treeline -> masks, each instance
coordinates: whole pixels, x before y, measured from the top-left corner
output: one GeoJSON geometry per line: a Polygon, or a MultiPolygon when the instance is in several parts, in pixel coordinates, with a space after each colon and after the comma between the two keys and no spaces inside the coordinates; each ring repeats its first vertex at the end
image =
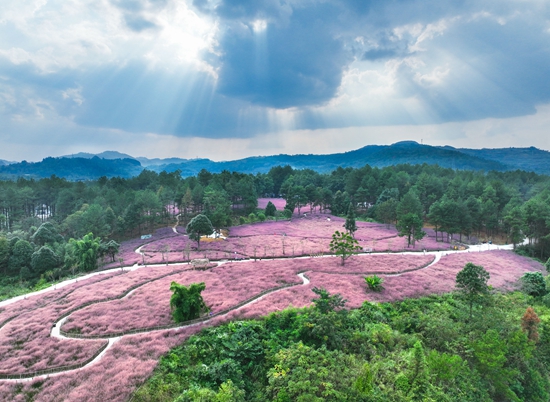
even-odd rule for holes
{"type": "Polygon", "coordinates": [[[550,177],[522,171],[485,173],[447,169],[431,165],[401,165],[380,169],[367,166],[359,169],[340,168],[329,174],[323,175],[310,170],[292,171],[289,167],[272,169],[268,176],[274,172],[279,181],[273,181],[273,191],[282,195],[287,201],[287,208],[298,208],[309,207],[309,211],[328,210],[337,215],[346,214],[351,203],[359,216],[390,224],[396,224],[402,234],[421,237],[421,227],[431,223],[437,232],[444,232],[441,241],[463,241],[465,237],[474,241],[490,241],[497,238],[516,244],[521,243],[525,238],[529,238],[529,246],[522,247],[533,256],[546,260],[550,255],[550,177]]]}
{"type": "Polygon", "coordinates": [[[282,197],[286,199],[288,212],[297,208],[299,212],[323,210],[339,215],[348,214],[350,207],[359,219],[372,219],[389,224],[396,224],[401,233],[413,241],[422,236],[422,225],[431,224],[441,235],[441,241],[464,240],[489,240],[500,238],[509,242],[520,243],[526,237],[530,240],[524,251],[545,261],[550,255],[550,177],[521,171],[484,173],[449,169],[425,165],[401,165],[384,168],[339,168],[326,175],[310,170],[296,170],[289,166],[274,167],[268,173],[248,174],[224,171],[214,174],[203,169],[197,176],[183,178],[179,171],[157,173],[145,170],[133,178],[106,178],[85,182],[72,182],[55,176],[38,180],[20,178],[16,181],[0,181],[0,246],[0,272],[12,276],[37,278],[57,268],[68,270],[66,245],[72,239],[81,240],[91,232],[99,245],[148,233],[161,225],[174,224],[177,218],[182,226],[199,213],[207,215],[215,227],[224,227],[256,219],[258,197],[282,197]],[[44,245],[34,239],[45,222],[56,240],[44,245]],[[33,267],[32,255],[44,247],[40,255],[52,262],[45,265],[49,268],[36,269],[40,264],[37,256],[33,267]],[[17,240],[28,242],[17,246],[17,240]]]}

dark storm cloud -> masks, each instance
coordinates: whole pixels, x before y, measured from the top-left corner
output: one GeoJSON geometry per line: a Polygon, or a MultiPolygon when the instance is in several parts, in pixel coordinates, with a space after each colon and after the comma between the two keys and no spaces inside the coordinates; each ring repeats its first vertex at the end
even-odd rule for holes
{"type": "Polygon", "coordinates": [[[253,27],[245,27],[235,24],[226,31],[220,43],[222,52],[218,91],[225,95],[246,100],[252,103],[270,107],[281,108],[320,104],[331,99],[340,85],[343,72],[351,59],[351,55],[345,50],[343,42],[332,34],[321,20],[316,18],[307,18],[306,14],[311,15],[311,10],[296,10],[288,23],[279,25],[275,24],[268,25],[264,32],[254,32],[253,27]]]}
{"type": "MultiPolygon", "coordinates": [[[[307,129],[369,125],[424,124],[532,114],[538,104],[550,102],[550,56],[547,5],[539,2],[536,9],[518,8],[517,3],[493,0],[444,2],[433,0],[324,0],[224,0],[220,1],[194,0],[195,10],[218,23],[215,50],[203,55],[217,75],[163,68],[162,61],[155,67],[148,64],[144,55],[135,48],[135,59],[113,58],[119,60],[70,68],[70,64],[53,72],[44,72],[31,60],[22,62],[8,52],[0,53],[0,95],[7,94],[0,111],[6,115],[24,115],[38,108],[48,109],[88,127],[114,128],[129,131],[218,138],[253,135],[271,130],[269,114],[273,109],[295,108],[296,128],[307,129]],[[372,95],[369,80],[350,94],[341,86],[344,75],[353,67],[360,72],[371,70],[389,84],[372,95]],[[338,104],[321,108],[341,93],[350,110],[338,109],[338,104]],[[409,114],[405,103],[412,100],[425,109],[422,115],[409,114]],[[442,25],[441,29],[428,34],[418,43],[420,35],[428,29],[428,24],[442,25]]],[[[159,28],[151,16],[170,4],[170,0],[110,0],[120,10],[127,27],[133,31],[159,28]]],[[[18,47],[31,49],[24,35],[12,35],[18,47]]],[[[8,22],[0,25],[0,33],[10,31],[13,27],[8,22]]]]}

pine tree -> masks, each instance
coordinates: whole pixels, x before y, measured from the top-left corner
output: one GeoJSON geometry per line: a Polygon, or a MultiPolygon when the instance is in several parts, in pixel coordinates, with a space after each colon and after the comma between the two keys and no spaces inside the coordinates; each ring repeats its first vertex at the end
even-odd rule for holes
{"type": "Polygon", "coordinates": [[[350,203],[348,207],[347,215],[345,223],[343,226],[348,232],[354,238],[354,234],[357,230],[355,214],[354,208],[352,203],[350,203]]]}

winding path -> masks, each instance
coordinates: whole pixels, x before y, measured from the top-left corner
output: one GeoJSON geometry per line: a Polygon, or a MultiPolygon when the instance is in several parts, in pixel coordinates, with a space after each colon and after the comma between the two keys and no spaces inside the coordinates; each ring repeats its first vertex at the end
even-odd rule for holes
{"type": "MultiPolygon", "coordinates": [[[[302,284],[294,284],[273,288],[255,296],[238,305],[208,317],[177,326],[141,331],[135,330],[136,333],[146,333],[162,331],[175,331],[185,328],[207,324],[215,318],[223,317],[230,313],[257,302],[271,294],[291,287],[308,285],[310,281],[302,271],[296,275],[302,280],[302,284]]],[[[513,245],[498,246],[485,244],[486,245],[472,246],[466,250],[457,250],[430,252],[367,253],[357,255],[386,255],[390,254],[409,255],[434,255],[434,259],[429,264],[419,267],[394,273],[378,273],[384,276],[396,276],[408,272],[427,268],[437,263],[443,255],[459,253],[480,252],[494,250],[513,250],[513,245]]],[[[126,335],[113,336],[106,333],[105,337],[93,337],[92,340],[103,339],[108,342],[97,356],[81,367],[72,369],[62,369],[57,372],[39,375],[33,373],[17,374],[19,378],[13,379],[0,379],[0,381],[17,382],[28,381],[62,375],[83,369],[93,365],[100,360],[113,345],[126,335]]],[[[46,289],[0,302],[0,307],[8,305],[31,296],[38,295],[67,286],[76,282],[84,280],[97,275],[103,275],[120,271],[132,271],[143,267],[160,266],[175,266],[183,263],[173,263],[153,264],[141,266],[136,264],[132,266],[119,268],[93,273],[77,279],[68,280],[46,289]]],[[[62,326],[71,314],[88,306],[83,304],[67,315],[57,320],[51,331],[50,336],[61,339],[78,339],[85,342],[91,339],[80,336],[71,336],[60,330],[62,326]]],[[[139,284],[117,299],[127,298],[132,293],[140,287],[171,274],[167,274],[139,284]]],[[[306,259],[313,258],[309,256],[285,258],[278,257],[270,258],[262,258],[262,260],[273,260],[306,259]]],[[[232,263],[250,261],[250,259],[231,260],[232,263]]],[[[322,255],[317,258],[335,257],[333,255],[322,255]]],[[[219,266],[229,261],[220,261],[215,263],[219,266]]],[[[141,254],[141,246],[134,251],[141,254]]],[[[0,324],[0,330],[7,322],[0,324]]],[[[98,301],[98,302],[107,302],[111,300],[98,301]]],[[[174,226],[174,232],[178,233],[174,226]]],[[[10,320],[18,316],[8,319],[10,320]]]]}

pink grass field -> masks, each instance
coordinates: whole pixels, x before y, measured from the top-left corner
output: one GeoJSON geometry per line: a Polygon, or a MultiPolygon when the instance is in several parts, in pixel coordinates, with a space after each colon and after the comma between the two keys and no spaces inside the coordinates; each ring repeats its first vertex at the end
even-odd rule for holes
{"type": "MultiPolygon", "coordinates": [[[[24,390],[36,391],[35,401],[126,401],[134,390],[152,373],[160,356],[205,326],[215,325],[232,319],[258,317],[292,306],[303,307],[311,304],[313,286],[324,287],[332,293],[339,293],[348,300],[348,307],[358,307],[365,301],[389,301],[453,291],[456,274],[469,261],[483,266],[492,274],[489,284],[498,289],[507,290],[517,288],[517,279],[527,271],[544,271],[541,264],[508,251],[472,252],[444,255],[439,262],[426,268],[434,259],[434,255],[414,254],[364,254],[353,256],[342,266],[338,257],[301,258],[272,260],[263,258],[263,248],[257,251],[258,260],[229,261],[207,271],[190,271],[187,264],[142,267],[136,270],[99,275],[59,289],[5,306],[0,312],[0,322],[15,315],[19,316],[0,329],[0,372],[9,374],[78,363],[93,355],[105,340],[52,339],[49,335],[52,323],[67,311],[88,302],[123,296],[132,286],[141,285],[124,298],[84,307],[70,315],[62,329],[97,335],[170,323],[169,286],[172,280],[182,283],[205,282],[204,300],[214,313],[226,310],[264,291],[288,284],[295,286],[270,293],[253,303],[195,327],[125,336],[115,343],[98,363],[84,369],[51,377],[43,381],[42,387],[34,389],[31,382],[21,384],[24,390]],[[384,275],[384,290],[379,293],[368,291],[362,276],[373,274],[384,275]],[[312,283],[304,286],[298,275],[303,271],[312,283]]],[[[333,231],[342,229],[343,219],[317,214],[312,217],[293,218],[292,222],[269,222],[232,228],[229,241],[204,243],[214,253],[216,244],[234,245],[240,257],[251,256],[251,248],[271,242],[272,255],[282,255],[281,234],[285,233],[285,257],[292,256],[292,244],[296,255],[301,254],[301,246],[317,252],[315,247],[328,242],[333,231]]],[[[395,228],[388,230],[382,225],[358,222],[359,229],[356,236],[364,247],[395,250],[403,246],[403,239],[396,236],[395,228]]],[[[0,400],[25,401],[23,393],[19,392],[16,384],[0,381],[0,400]]],[[[146,245],[152,249],[166,242],[172,247],[186,246],[187,237],[166,232],[166,237],[146,245]]],[[[429,247],[429,240],[417,246],[417,250],[429,247]]],[[[217,253],[232,254],[234,250],[220,249],[217,253]]],[[[449,245],[433,241],[435,247],[449,245]]]]}
{"type": "MultiPolygon", "coordinates": [[[[335,230],[343,231],[345,219],[321,213],[309,214],[305,216],[295,217],[291,220],[270,221],[231,227],[228,238],[224,240],[207,241],[203,240],[199,251],[195,241],[191,241],[184,235],[169,236],[146,243],[141,249],[144,254],[143,258],[139,254],[128,255],[129,251],[125,251],[124,261],[141,263],[144,258],[146,264],[156,264],[168,262],[180,262],[187,261],[189,252],[189,259],[208,258],[212,260],[301,256],[321,253],[330,254],[329,245],[335,230]]],[[[389,229],[383,224],[364,222],[357,222],[358,229],[354,236],[365,251],[387,251],[396,252],[400,251],[445,250],[450,248],[449,243],[435,242],[435,232],[426,228],[427,236],[413,246],[408,247],[406,237],[398,237],[397,230],[392,225],[389,229]]]]}

